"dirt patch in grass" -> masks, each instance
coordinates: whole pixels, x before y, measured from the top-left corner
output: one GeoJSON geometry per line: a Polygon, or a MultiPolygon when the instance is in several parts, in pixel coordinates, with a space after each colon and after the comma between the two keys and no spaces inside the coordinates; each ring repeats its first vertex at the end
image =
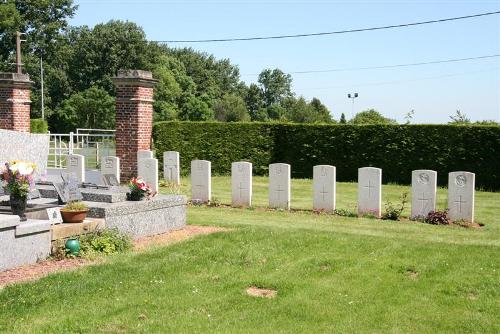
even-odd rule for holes
{"type": "Polygon", "coordinates": [[[246,289],[246,292],[249,296],[267,298],[275,298],[277,295],[277,291],[272,289],[260,288],[253,286],[246,289]]]}
{"type": "MultiPolygon", "coordinates": [[[[76,258],[70,258],[61,260],[50,259],[38,262],[39,263],[19,267],[0,272],[0,289],[7,285],[17,283],[36,280],[55,272],[74,270],[83,266],[98,263],[99,261],[76,258]]],[[[209,226],[200,226],[188,225],[183,229],[149,237],[145,237],[134,241],[134,251],[139,252],[144,251],[153,246],[167,245],[183,241],[197,235],[204,235],[219,232],[223,232],[231,229],[209,226]]]]}

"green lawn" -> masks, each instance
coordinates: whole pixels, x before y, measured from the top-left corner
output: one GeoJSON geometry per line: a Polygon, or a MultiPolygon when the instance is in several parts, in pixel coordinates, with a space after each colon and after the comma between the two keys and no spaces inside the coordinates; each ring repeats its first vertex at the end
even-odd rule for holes
{"type": "MultiPolygon", "coordinates": [[[[168,247],[156,248],[144,253],[110,257],[106,264],[87,267],[74,272],[54,274],[37,282],[8,287],[0,292],[0,332],[16,333],[273,333],[500,333],[500,222],[497,216],[500,210],[500,193],[478,192],[476,198],[477,220],[486,225],[481,229],[435,226],[411,222],[391,222],[362,218],[345,218],[305,211],[293,212],[267,211],[258,208],[267,204],[267,179],[255,178],[255,209],[190,207],[188,217],[189,224],[234,227],[233,231],[200,237],[168,247]],[[274,299],[261,299],[244,295],[245,288],[253,285],[277,289],[279,295],[274,299]]],[[[311,209],[311,180],[294,180],[292,186],[292,208],[311,209]]],[[[337,190],[338,208],[354,209],[356,200],[356,184],[340,183],[337,190]]],[[[223,204],[230,201],[229,177],[214,177],[213,193],[223,204]]],[[[408,187],[386,185],[383,198],[395,201],[408,187]]],[[[439,190],[439,206],[443,209],[446,198],[445,190],[439,190]]],[[[188,179],[182,190],[188,192],[188,179]]]]}

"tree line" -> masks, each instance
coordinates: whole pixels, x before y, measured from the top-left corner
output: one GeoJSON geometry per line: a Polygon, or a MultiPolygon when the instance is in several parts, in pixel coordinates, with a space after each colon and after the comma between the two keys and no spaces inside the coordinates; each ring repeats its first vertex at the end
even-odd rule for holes
{"type": "MultiPolygon", "coordinates": [[[[92,28],[86,26],[72,27],[67,22],[76,12],[77,7],[72,0],[38,0],[28,1],[4,0],[0,5],[0,71],[9,72],[13,70],[16,31],[24,32],[26,41],[22,46],[24,70],[34,82],[32,93],[32,118],[40,117],[41,103],[41,77],[40,64],[43,60],[44,76],[44,100],[45,112],[51,131],[62,133],[71,131],[78,127],[93,128],[114,128],[115,110],[114,88],[111,79],[119,69],[142,69],[151,71],[159,82],[155,90],[154,121],[175,120],[210,121],[215,120],[224,122],[241,121],[282,121],[302,123],[328,123],[337,122],[328,109],[317,97],[309,101],[292,91],[292,77],[279,69],[265,69],[259,74],[257,82],[248,85],[240,79],[239,68],[227,59],[217,59],[212,55],[189,48],[172,48],[166,45],[148,41],[142,28],[133,22],[115,21],[96,25],[92,28]]],[[[338,115],[340,123],[396,123],[372,109],[361,113],[349,121],[342,115],[338,115]]]]}

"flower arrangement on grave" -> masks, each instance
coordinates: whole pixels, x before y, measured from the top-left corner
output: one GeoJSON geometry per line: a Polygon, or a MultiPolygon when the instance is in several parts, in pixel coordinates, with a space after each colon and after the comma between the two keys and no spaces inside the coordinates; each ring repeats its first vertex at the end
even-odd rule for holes
{"type": "Polygon", "coordinates": [[[127,199],[131,201],[139,201],[145,198],[149,198],[153,196],[154,196],[154,194],[152,188],[140,177],[136,177],[138,178],[132,178],[129,184],[129,187],[130,191],[127,195],[127,199]]]}
{"type": "Polygon", "coordinates": [[[34,163],[18,160],[12,160],[14,161],[7,162],[0,172],[0,180],[2,181],[4,188],[10,193],[10,202],[12,213],[20,216],[22,221],[26,220],[25,213],[28,194],[34,187],[34,173],[36,169],[36,165],[34,163]]]}

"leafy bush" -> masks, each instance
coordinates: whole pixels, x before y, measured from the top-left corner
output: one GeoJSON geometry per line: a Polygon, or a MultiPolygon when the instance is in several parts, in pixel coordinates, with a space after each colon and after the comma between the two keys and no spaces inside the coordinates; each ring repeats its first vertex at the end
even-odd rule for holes
{"type": "Polygon", "coordinates": [[[91,257],[101,254],[107,255],[127,251],[132,248],[132,242],[129,236],[120,232],[116,229],[102,229],[104,230],[99,230],[92,233],[86,234],[79,237],[80,245],[81,249],[80,256],[91,257]]]}
{"type": "Polygon", "coordinates": [[[48,124],[46,120],[40,119],[30,119],[30,129],[31,133],[47,133],[48,131],[48,124]]]}
{"type": "Polygon", "coordinates": [[[298,178],[311,178],[314,165],[329,164],[337,166],[337,181],[357,181],[357,168],[367,166],[376,166],[383,169],[384,182],[407,184],[411,183],[411,171],[418,169],[432,169],[438,172],[438,184],[445,185],[447,181],[447,174],[452,171],[464,170],[476,173],[476,187],[492,190],[500,190],[500,173],[496,166],[500,165],[500,126],[411,125],[325,125],[274,123],[258,123],[159,122],[154,125],[154,137],[155,149],[159,152],[174,150],[180,152],[182,172],[185,176],[190,173],[190,161],[196,159],[204,159],[212,161],[212,174],[217,175],[229,174],[232,161],[252,161],[255,175],[268,175],[268,164],[276,162],[290,163],[292,167],[292,176],[298,178]]]}
{"type": "Polygon", "coordinates": [[[402,194],[401,199],[401,205],[397,207],[393,205],[390,201],[387,202],[385,208],[385,212],[383,213],[381,218],[385,220],[393,220],[397,221],[400,220],[401,215],[404,210],[405,207],[407,202],[407,198],[408,192],[407,194],[406,192],[402,194]]]}
{"type": "Polygon", "coordinates": [[[442,211],[432,211],[428,213],[424,220],[425,223],[436,225],[449,225],[451,222],[448,216],[448,212],[449,211],[446,210],[442,211]]]}
{"type": "Polygon", "coordinates": [[[334,214],[339,216],[350,217],[358,217],[358,215],[354,212],[350,210],[346,209],[336,209],[335,211],[334,209],[334,214]]]}
{"type": "Polygon", "coordinates": [[[74,201],[66,204],[61,210],[64,211],[72,211],[76,212],[80,211],[84,211],[88,210],[88,206],[84,203],[80,201],[74,201]]]}

